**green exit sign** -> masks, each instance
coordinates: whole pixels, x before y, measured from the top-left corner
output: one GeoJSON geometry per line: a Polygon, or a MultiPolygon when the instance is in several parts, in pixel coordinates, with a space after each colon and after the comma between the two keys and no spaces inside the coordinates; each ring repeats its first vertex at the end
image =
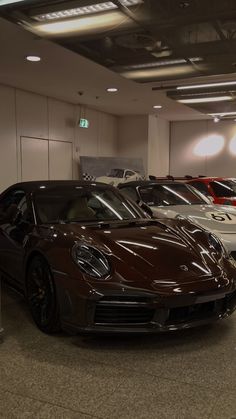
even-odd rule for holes
{"type": "Polygon", "coordinates": [[[82,128],[88,128],[89,126],[89,121],[86,119],[81,118],[79,121],[79,126],[82,128]]]}

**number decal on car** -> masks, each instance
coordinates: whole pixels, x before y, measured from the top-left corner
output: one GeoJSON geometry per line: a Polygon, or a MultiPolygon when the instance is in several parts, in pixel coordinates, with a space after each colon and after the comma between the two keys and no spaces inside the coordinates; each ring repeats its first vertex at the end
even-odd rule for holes
{"type": "Polygon", "coordinates": [[[209,218],[213,219],[214,221],[221,222],[228,224],[236,224],[236,215],[230,214],[223,212],[210,212],[206,214],[209,218]]]}

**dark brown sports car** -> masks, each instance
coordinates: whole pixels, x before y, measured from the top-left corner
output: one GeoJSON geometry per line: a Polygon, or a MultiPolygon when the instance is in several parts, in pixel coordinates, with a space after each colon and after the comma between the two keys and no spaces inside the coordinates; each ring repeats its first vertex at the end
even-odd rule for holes
{"type": "Polygon", "coordinates": [[[0,195],[0,269],[4,276],[16,287],[24,293],[28,301],[33,318],[40,329],[50,334],[62,328],[72,332],[82,331],[109,332],[155,332],[179,329],[198,325],[225,317],[232,313],[236,307],[236,272],[235,263],[228,255],[220,241],[213,235],[185,220],[166,220],[162,222],[148,218],[139,207],[125,199],[117,190],[110,186],[96,183],[59,181],[17,183],[0,195]]]}

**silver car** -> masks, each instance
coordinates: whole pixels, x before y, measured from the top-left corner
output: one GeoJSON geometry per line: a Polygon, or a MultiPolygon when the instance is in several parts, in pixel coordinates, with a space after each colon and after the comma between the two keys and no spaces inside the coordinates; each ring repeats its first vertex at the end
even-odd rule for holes
{"type": "Polygon", "coordinates": [[[195,223],[216,234],[221,239],[225,246],[236,260],[236,207],[224,205],[213,205],[211,201],[190,185],[178,182],[164,181],[140,181],[138,182],[130,182],[119,186],[120,191],[128,198],[139,203],[147,212],[151,212],[156,218],[175,218],[184,217],[195,223]]]}

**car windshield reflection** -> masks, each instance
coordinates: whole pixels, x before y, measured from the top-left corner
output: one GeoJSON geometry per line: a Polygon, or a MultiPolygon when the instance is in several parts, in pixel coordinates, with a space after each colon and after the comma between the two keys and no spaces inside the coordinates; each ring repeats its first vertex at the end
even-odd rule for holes
{"type": "Polygon", "coordinates": [[[67,189],[56,187],[53,189],[44,189],[37,192],[35,196],[35,205],[38,218],[41,223],[52,223],[89,222],[116,221],[131,221],[145,217],[145,216],[140,209],[124,199],[116,190],[100,188],[95,186],[96,187],[72,188],[68,187],[67,189]]]}
{"type": "Polygon", "coordinates": [[[203,197],[199,195],[197,191],[185,184],[172,184],[168,185],[160,184],[157,184],[146,187],[140,187],[139,190],[141,198],[143,202],[150,206],[162,206],[185,205],[206,205],[207,203],[203,198],[203,197]]]}

